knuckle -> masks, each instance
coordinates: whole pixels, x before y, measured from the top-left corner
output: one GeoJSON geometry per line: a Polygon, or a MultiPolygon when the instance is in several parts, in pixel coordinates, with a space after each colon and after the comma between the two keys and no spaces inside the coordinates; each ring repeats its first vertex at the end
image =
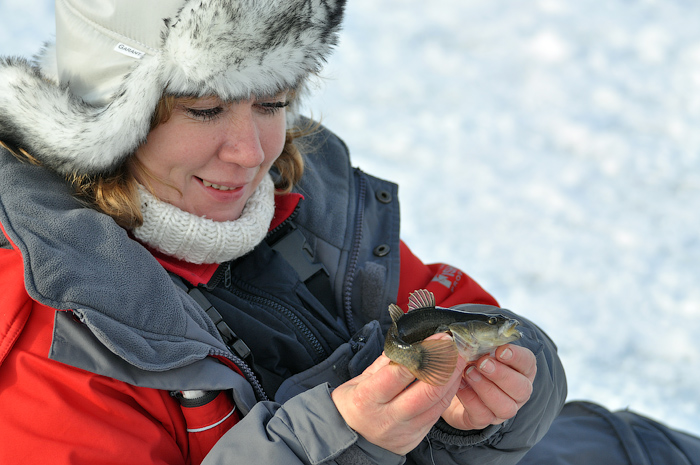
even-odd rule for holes
{"type": "Polygon", "coordinates": [[[366,411],[378,405],[377,394],[373,390],[358,386],[357,388],[353,390],[351,399],[354,406],[360,411],[366,411]]]}
{"type": "Polygon", "coordinates": [[[501,423],[506,419],[514,417],[517,413],[519,409],[518,405],[514,402],[508,402],[500,405],[497,412],[493,412],[496,418],[501,423]]]}
{"type": "Polygon", "coordinates": [[[526,386],[525,392],[523,397],[525,402],[526,401],[529,400],[533,392],[534,388],[533,384],[532,382],[528,382],[526,386]]]}
{"type": "Polygon", "coordinates": [[[537,372],[537,366],[536,361],[533,361],[532,367],[526,375],[532,382],[536,376],[537,372]]]}
{"type": "Polygon", "coordinates": [[[480,384],[477,391],[476,387],[475,389],[481,399],[483,399],[492,397],[494,394],[499,392],[501,390],[496,385],[490,382],[485,382],[480,384]]]}
{"type": "Polygon", "coordinates": [[[442,410],[449,408],[452,403],[452,400],[446,397],[441,397],[438,403],[442,410]]]}
{"type": "Polygon", "coordinates": [[[430,405],[439,406],[442,410],[446,409],[450,406],[452,402],[452,398],[446,396],[444,392],[440,389],[436,389],[435,387],[430,387],[432,388],[426,389],[425,396],[427,401],[430,405]]]}
{"type": "Polygon", "coordinates": [[[493,423],[491,423],[495,417],[493,414],[489,415],[482,413],[478,414],[474,413],[469,413],[468,416],[469,423],[472,425],[473,429],[482,429],[486,427],[493,423]]]}
{"type": "Polygon", "coordinates": [[[428,400],[430,404],[435,404],[439,403],[443,401],[443,397],[442,392],[438,389],[432,386],[426,387],[425,392],[425,396],[428,400]]]}

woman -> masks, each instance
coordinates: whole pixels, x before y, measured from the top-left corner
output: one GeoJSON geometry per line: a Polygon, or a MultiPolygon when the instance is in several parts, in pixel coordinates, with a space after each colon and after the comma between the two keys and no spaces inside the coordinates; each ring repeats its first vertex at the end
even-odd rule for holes
{"type": "Polygon", "coordinates": [[[135,463],[466,463],[515,463],[543,435],[565,400],[565,378],[553,344],[537,327],[523,319],[522,339],[468,365],[461,359],[446,385],[432,387],[382,356],[383,336],[390,323],[387,305],[398,300],[403,307],[411,290],[427,287],[443,307],[467,303],[496,305],[495,300],[464,273],[446,265],[423,265],[399,239],[396,186],[351,168],[346,147],[335,135],[298,117],[294,110],[306,78],[317,71],[335,42],[345,2],[208,1],[154,2],[119,1],[57,0],[56,43],[45,49],[38,65],[6,58],[0,67],[0,138],[3,142],[0,165],[0,219],[7,245],[0,253],[3,294],[0,355],[1,463],[113,463],[127,458],[135,463]]]}

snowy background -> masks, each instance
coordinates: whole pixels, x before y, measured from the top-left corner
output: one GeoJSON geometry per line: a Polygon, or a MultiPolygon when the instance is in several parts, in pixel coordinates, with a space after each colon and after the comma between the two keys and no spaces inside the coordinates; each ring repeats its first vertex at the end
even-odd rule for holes
{"type": "MultiPolygon", "coordinates": [[[[366,171],[397,181],[401,186],[403,238],[425,262],[443,261],[466,270],[505,306],[539,323],[557,343],[568,374],[570,399],[590,399],[612,409],[629,408],[700,435],[700,233],[700,2],[680,0],[350,0],[341,42],[309,104],[309,110],[349,143],[355,163],[366,171]]],[[[54,31],[51,0],[0,0],[0,54],[33,55],[54,31]]]]}

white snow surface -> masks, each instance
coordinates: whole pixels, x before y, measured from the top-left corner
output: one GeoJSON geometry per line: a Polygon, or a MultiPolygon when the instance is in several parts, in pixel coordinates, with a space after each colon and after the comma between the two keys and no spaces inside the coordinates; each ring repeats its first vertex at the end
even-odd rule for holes
{"type": "MultiPolygon", "coordinates": [[[[700,233],[700,1],[678,0],[350,0],[339,45],[308,100],[307,110],[344,138],[352,151],[354,163],[364,170],[400,183],[403,238],[424,262],[446,262],[466,271],[498,299],[500,304],[538,323],[556,342],[568,375],[569,399],[593,400],[611,409],[628,408],[694,434],[700,434],[700,233]]],[[[33,55],[54,32],[51,0],[0,0],[0,55],[33,55]]]]}

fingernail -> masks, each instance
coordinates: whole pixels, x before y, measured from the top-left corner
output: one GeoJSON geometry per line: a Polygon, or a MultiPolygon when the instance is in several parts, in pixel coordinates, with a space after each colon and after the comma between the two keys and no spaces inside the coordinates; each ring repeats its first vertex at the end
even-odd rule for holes
{"type": "Polygon", "coordinates": [[[508,349],[503,350],[499,357],[500,359],[505,360],[509,360],[513,357],[513,353],[511,349],[507,348],[508,349]]]}
{"type": "Polygon", "coordinates": [[[494,372],[496,367],[494,363],[490,359],[486,359],[480,364],[479,369],[483,372],[489,374],[494,372]]]}
{"type": "Polygon", "coordinates": [[[472,381],[477,382],[483,379],[482,378],[482,377],[473,365],[467,369],[466,373],[467,375],[472,381]]]}

